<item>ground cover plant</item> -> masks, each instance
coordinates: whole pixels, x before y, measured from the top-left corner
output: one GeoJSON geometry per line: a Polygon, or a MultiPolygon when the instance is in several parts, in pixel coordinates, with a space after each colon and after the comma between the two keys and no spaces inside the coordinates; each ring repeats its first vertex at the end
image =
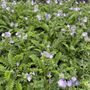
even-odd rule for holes
{"type": "Polygon", "coordinates": [[[19,1],[7,0],[1,0],[0,3],[0,90],[89,90],[90,88],[90,6],[84,2],[79,2],[81,3],[76,2],[73,0],[62,1],[58,2],[58,0],[47,0],[42,2],[38,1],[34,2],[34,0],[23,0],[19,1]]]}

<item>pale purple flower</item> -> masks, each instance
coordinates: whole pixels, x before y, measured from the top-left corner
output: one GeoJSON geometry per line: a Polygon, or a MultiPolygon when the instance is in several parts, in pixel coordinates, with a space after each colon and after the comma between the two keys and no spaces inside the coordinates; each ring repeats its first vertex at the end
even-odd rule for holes
{"type": "Polygon", "coordinates": [[[46,0],[46,3],[49,4],[50,4],[51,0],[46,0]]]}
{"type": "Polygon", "coordinates": [[[31,3],[33,5],[36,3],[34,2],[36,1],[32,0],[31,3]]]}
{"type": "Polygon", "coordinates": [[[87,32],[83,32],[82,35],[84,37],[88,37],[88,33],[87,32]]]}
{"type": "Polygon", "coordinates": [[[29,82],[30,82],[32,78],[30,74],[26,73],[26,77],[29,82]]]}
{"type": "Polygon", "coordinates": [[[52,54],[46,51],[43,51],[41,54],[41,55],[46,57],[47,58],[52,59],[54,55],[55,54],[52,54]]]}
{"type": "Polygon", "coordinates": [[[67,81],[67,86],[70,87],[74,84],[73,83],[72,80],[68,80],[70,81],[67,81]]]}
{"type": "Polygon", "coordinates": [[[51,15],[49,14],[45,14],[46,21],[47,19],[48,21],[51,17],[51,15]]]}
{"type": "Polygon", "coordinates": [[[6,0],[2,0],[1,7],[4,9],[6,9],[7,5],[5,4],[7,4],[6,0]]]}
{"type": "Polygon", "coordinates": [[[68,9],[75,11],[80,11],[82,9],[78,7],[74,8],[72,7],[68,9]]]}
{"type": "Polygon", "coordinates": [[[9,32],[4,32],[6,33],[2,33],[2,37],[11,37],[11,33],[9,32]]]}
{"type": "Polygon", "coordinates": [[[74,83],[75,86],[78,86],[79,85],[79,81],[77,79],[74,83]]]}
{"type": "Polygon", "coordinates": [[[62,88],[66,88],[67,84],[65,78],[64,80],[63,78],[58,81],[58,86],[62,88]]]}

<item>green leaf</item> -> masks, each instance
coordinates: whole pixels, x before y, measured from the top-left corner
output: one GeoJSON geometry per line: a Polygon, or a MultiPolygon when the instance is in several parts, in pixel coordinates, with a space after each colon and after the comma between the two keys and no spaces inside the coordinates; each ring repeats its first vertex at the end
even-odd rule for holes
{"type": "Polygon", "coordinates": [[[11,71],[5,71],[4,76],[6,80],[9,80],[11,75],[11,71]]]}
{"type": "Polygon", "coordinates": [[[16,82],[16,90],[22,90],[22,86],[20,82],[16,82]]]}
{"type": "Polygon", "coordinates": [[[9,80],[6,85],[6,90],[13,90],[14,84],[14,80],[10,79],[9,80]]]}

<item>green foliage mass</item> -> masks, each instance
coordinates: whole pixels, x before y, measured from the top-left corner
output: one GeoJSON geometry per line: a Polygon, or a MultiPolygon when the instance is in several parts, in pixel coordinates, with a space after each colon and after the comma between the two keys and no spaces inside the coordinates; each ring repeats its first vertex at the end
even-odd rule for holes
{"type": "MultiPolygon", "coordinates": [[[[59,87],[57,81],[61,78],[65,78],[66,80],[70,80],[74,75],[79,81],[79,85],[75,87],[75,86],[65,88],[64,90],[89,90],[90,88],[90,6],[87,4],[82,3],[78,4],[73,4],[73,0],[71,1],[65,2],[60,5],[56,4],[52,2],[49,4],[40,4],[42,3],[32,5],[30,0],[25,1],[27,2],[20,1],[16,2],[16,5],[12,4],[12,2],[8,0],[6,7],[4,7],[0,6],[0,90],[61,90],[63,89],[59,87]],[[88,36],[83,37],[82,33],[86,33],[87,31],[88,35],[88,36]],[[48,52],[48,55],[43,55],[44,51],[48,52]],[[50,18],[48,15],[45,17],[46,13],[50,15],[50,18]],[[9,32],[9,36],[4,33],[9,32]],[[51,75],[48,74],[50,71],[51,75]],[[71,10],[73,8],[76,10],[71,10]],[[80,10],[76,9],[80,8],[80,10]],[[52,57],[49,56],[51,55],[52,57]]],[[[2,5],[3,0],[1,0],[0,5],[2,5]]]]}

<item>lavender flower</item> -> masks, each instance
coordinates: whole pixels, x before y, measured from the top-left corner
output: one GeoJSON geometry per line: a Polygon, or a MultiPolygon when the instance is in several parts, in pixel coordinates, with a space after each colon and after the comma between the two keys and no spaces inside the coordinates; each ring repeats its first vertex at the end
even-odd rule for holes
{"type": "Polygon", "coordinates": [[[31,3],[33,5],[36,3],[34,2],[36,1],[32,0],[31,3]]]}
{"type": "Polygon", "coordinates": [[[30,82],[32,78],[30,74],[26,73],[26,77],[29,82],[30,82]]]}
{"type": "Polygon", "coordinates": [[[67,81],[67,86],[70,87],[74,84],[73,83],[72,80],[68,80],[70,81],[67,81]]]}
{"type": "Polygon", "coordinates": [[[72,7],[68,9],[75,11],[80,11],[82,9],[78,7],[74,8],[72,7]]]}
{"type": "Polygon", "coordinates": [[[47,19],[48,21],[51,17],[51,15],[49,14],[45,14],[46,21],[47,19]]]}
{"type": "Polygon", "coordinates": [[[78,86],[79,85],[79,81],[77,79],[74,83],[75,86],[78,86]]]}
{"type": "Polygon", "coordinates": [[[88,37],[88,33],[87,32],[83,32],[82,35],[84,37],[88,37]]]}
{"type": "Polygon", "coordinates": [[[51,1],[50,0],[46,0],[46,3],[49,4],[50,4],[51,1]]]}
{"type": "Polygon", "coordinates": [[[41,54],[41,55],[46,57],[50,59],[52,59],[54,55],[55,54],[48,53],[47,51],[43,51],[41,54]]]}
{"type": "Polygon", "coordinates": [[[66,88],[66,84],[67,86],[66,80],[62,78],[62,80],[61,78],[58,82],[58,86],[62,88],[66,88]]]}
{"type": "Polygon", "coordinates": [[[6,0],[3,0],[1,4],[1,7],[4,9],[6,9],[7,5],[5,4],[7,4],[6,0]]]}
{"type": "Polygon", "coordinates": [[[6,33],[2,33],[2,37],[11,37],[11,33],[9,32],[4,32],[6,33]]]}

